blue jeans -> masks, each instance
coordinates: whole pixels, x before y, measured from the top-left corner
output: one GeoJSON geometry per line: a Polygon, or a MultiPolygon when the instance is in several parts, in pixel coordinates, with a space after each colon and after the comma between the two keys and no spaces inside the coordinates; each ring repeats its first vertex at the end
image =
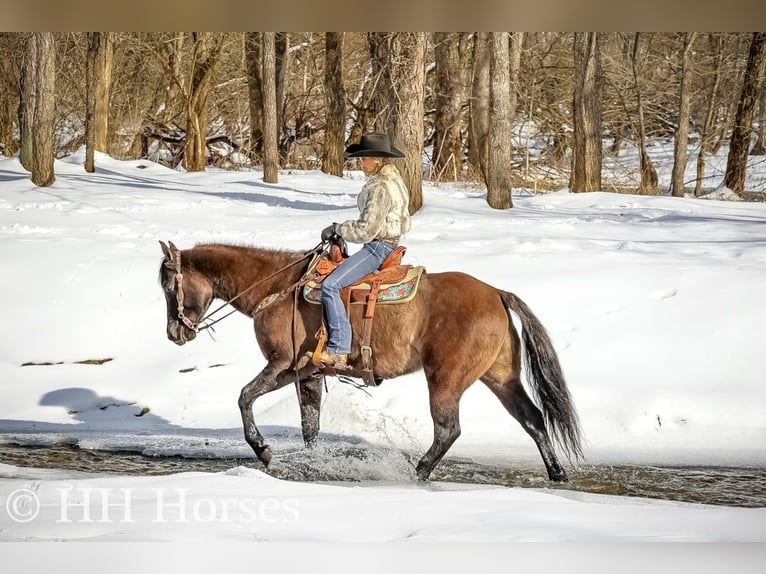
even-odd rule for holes
{"type": "Polygon", "coordinates": [[[363,245],[362,249],[348,258],[325,278],[321,284],[321,296],[328,327],[328,339],[327,348],[328,352],[338,354],[349,354],[351,350],[352,336],[352,331],[348,316],[340,296],[340,291],[365,276],[377,270],[386,257],[396,248],[396,244],[378,240],[373,240],[363,245]]]}

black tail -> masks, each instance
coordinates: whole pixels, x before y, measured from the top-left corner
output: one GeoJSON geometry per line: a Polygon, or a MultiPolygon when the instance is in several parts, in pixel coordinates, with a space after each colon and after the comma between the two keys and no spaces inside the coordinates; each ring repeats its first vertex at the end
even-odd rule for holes
{"type": "Polygon", "coordinates": [[[563,375],[558,357],[545,328],[527,305],[513,293],[502,291],[502,299],[506,306],[518,315],[522,323],[522,336],[526,357],[525,368],[528,381],[534,393],[537,404],[541,408],[546,424],[553,439],[562,449],[570,461],[580,461],[583,457],[581,442],[581,432],[577,414],[563,375]]]}

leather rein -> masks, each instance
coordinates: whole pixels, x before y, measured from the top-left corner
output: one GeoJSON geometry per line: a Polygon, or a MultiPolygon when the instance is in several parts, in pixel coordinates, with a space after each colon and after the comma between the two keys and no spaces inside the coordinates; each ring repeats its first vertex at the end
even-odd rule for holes
{"type": "MultiPolygon", "coordinates": [[[[175,273],[174,278],[176,285],[177,310],[178,318],[186,327],[198,333],[211,327],[238,310],[234,309],[225,315],[209,323],[199,326],[248,292],[259,285],[321,252],[324,247],[324,243],[320,243],[316,247],[305,253],[303,257],[285,266],[278,269],[267,276],[255,282],[215,309],[207,314],[196,323],[187,317],[184,312],[183,274],[181,270],[181,253],[177,250],[170,253],[175,273]]],[[[280,298],[294,289],[309,281],[312,277],[302,277],[298,281],[283,290],[268,296],[260,302],[253,314],[256,315],[280,298]]]]}

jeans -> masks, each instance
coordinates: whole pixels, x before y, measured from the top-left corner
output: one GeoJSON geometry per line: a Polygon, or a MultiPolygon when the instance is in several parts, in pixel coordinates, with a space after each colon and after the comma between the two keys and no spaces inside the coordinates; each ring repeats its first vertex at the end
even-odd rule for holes
{"type": "Polygon", "coordinates": [[[346,310],[340,296],[340,291],[365,276],[377,270],[389,254],[396,248],[396,244],[378,240],[373,240],[363,245],[362,249],[348,258],[325,278],[321,284],[321,296],[328,327],[328,339],[327,348],[328,352],[336,354],[349,354],[351,350],[352,336],[352,331],[346,310]]]}

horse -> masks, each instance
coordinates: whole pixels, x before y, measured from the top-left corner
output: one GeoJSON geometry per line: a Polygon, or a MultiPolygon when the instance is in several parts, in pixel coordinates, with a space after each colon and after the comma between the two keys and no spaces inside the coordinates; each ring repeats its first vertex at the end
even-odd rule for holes
{"type": "MultiPolygon", "coordinates": [[[[416,477],[425,481],[460,435],[459,402],[466,389],[478,380],[485,384],[536,444],[551,481],[568,481],[567,474],[557,456],[550,436],[573,464],[582,458],[580,423],[555,350],[544,326],[520,298],[461,272],[423,273],[416,295],[408,302],[377,306],[370,339],[376,380],[389,379],[423,369],[427,383],[434,441],[416,465],[416,477]],[[522,339],[526,377],[536,402],[531,399],[522,383],[522,339]],[[521,320],[522,336],[515,330],[512,312],[521,320]]],[[[263,370],[243,387],[238,402],[246,441],[266,468],[273,455],[255,423],[252,404],[258,398],[293,382],[297,385],[303,441],[308,449],[316,445],[319,432],[323,374],[305,353],[315,348],[315,336],[322,323],[321,305],[310,304],[296,294],[312,253],[225,244],[200,244],[184,251],[160,241],[164,257],[158,277],[167,302],[167,338],[179,346],[194,340],[213,300],[227,301],[236,310],[253,319],[256,340],[267,363],[263,370]]],[[[361,377],[361,352],[362,306],[352,305],[349,312],[354,336],[347,377],[361,377]]]]}

